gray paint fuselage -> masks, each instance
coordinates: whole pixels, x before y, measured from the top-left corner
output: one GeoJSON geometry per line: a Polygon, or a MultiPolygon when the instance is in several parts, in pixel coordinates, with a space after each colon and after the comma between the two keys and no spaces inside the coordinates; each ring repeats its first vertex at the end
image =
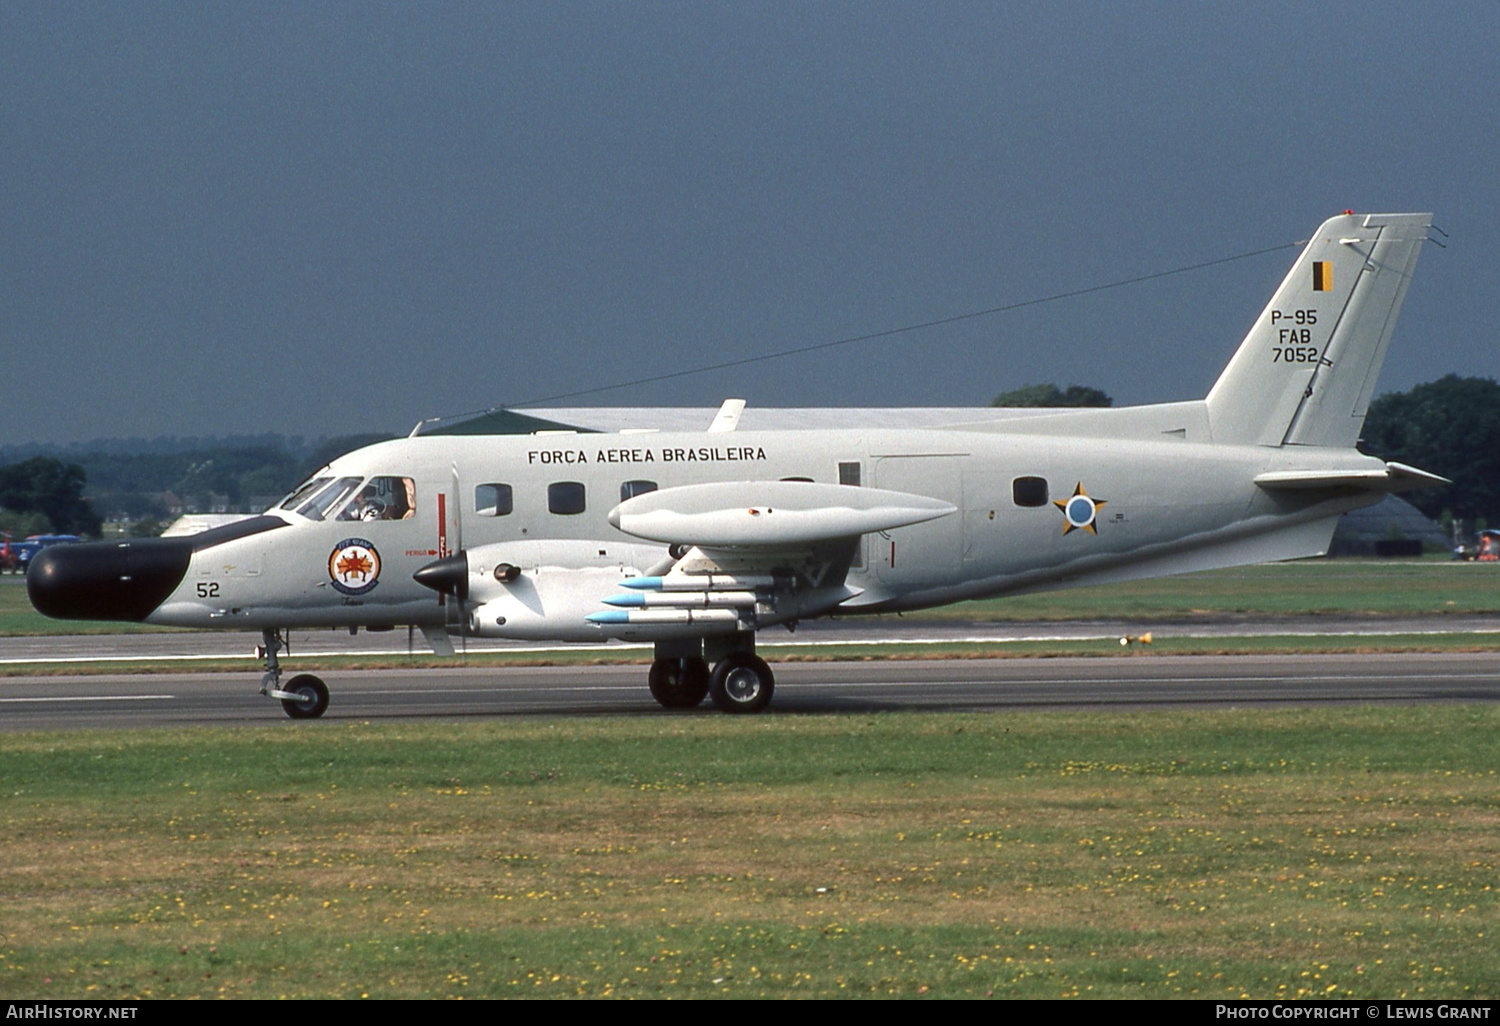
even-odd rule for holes
{"type": "MultiPolygon", "coordinates": [[[[837,483],[840,463],[859,463],[861,484],[929,496],[959,507],[954,515],[865,537],[846,582],[861,593],[839,611],[868,612],[919,608],[963,599],[1319,553],[1336,515],[1379,498],[1368,492],[1271,493],[1253,484],[1254,476],[1281,466],[1349,465],[1349,452],[1203,444],[1190,432],[1153,431],[1154,437],[1047,436],[993,426],[971,430],[903,429],[441,437],[412,437],[371,446],[335,460],[322,475],[410,477],[416,485],[416,515],[396,521],[313,521],[279,510],[289,527],[229,542],[195,553],[182,583],[147,620],[153,623],[199,627],[237,627],[442,625],[449,616],[432,592],[414,581],[411,574],[445,553],[483,545],[538,539],[589,540],[606,550],[641,545],[606,521],[625,481],[649,480],[662,488],[713,482],[803,478],[837,483]],[[339,595],[332,587],[328,560],[338,544],[353,537],[370,542],[381,558],[378,583],[362,595],[339,595]],[[573,516],[548,512],[548,484],[577,481],[586,487],[586,510],[573,516]],[[1080,488],[1099,503],[1093,529],[1071,529],[1058,505],[1080,488]],[[474,487],[494,483],[511,485],[514,505],[508,516],[479,515],[474,487]],[[1042,506],[1017,506],[1011,488],[1019,476],[1046,479],[1048,500],[1042,506]]],[[[1137,430],[1131,410],[1091,411],[1089,427],[1117,422],[1125,436],[1137,430]]]]}

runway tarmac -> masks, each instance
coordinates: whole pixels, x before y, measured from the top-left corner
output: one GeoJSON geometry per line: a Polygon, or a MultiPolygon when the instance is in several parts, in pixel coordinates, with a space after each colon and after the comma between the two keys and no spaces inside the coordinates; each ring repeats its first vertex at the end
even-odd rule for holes
{"type": "MultiPolygon", "coordinates": [[[[768,715],[955,710],[1024,711],[1067,708],[1169,709],[1205,705],[1461,702],[1500,702],[1500,652],[1382,655],[1183,657],[1141,653],[1115,658],[894,661],[778,664],[776,699],[768,715]]],[[[323,673],[333,696],[323,721],[587,714],[676,717],[720,715],[708,704],[688,712],[663,711],[649,698],[642,666],[346,671],[323,673]]],[[[285,730],[319,729],[318,723],[287,720],[278,703],[257,695],[257,675],[249,665],[245,674],[146,674],[0,679],[0,731],[223,725],[256,725],[285,730]]]]}
{"type": "MultiPolygon", "coordinates": [[[[1163,637],[1223,637],[1355,635],[1446,635],[1500,631],[1500,619],[1482,615],[1393,617],[1304,616],[1265,618],[1217,616],[1171,621],[1129,620],[1088,620],[1053,622],[990,622],[889,617],[819,620],[806,623],[794,633],[772,627],[758,635],[758,646],[770,649],[786,646],[821,646],[854,643],[865,645],[944,643],[1010,643],[1026,641],[1108,640],[1149,631],[1163,637]]],[[[0,665],[37,662],[80,663],[125,659],[180,661],[251,657],[260,636],[251,632],[182,631],[157,633],[7,637],[0,640],[0,665]]],[[[345,631],[295,631],[291,633],[292,653],[306,656],[431,654],[421,634],[401,630],[350,635],[345,631]]],[[[469,652],[580,650],[589,646],[511,642],[473,638],[463,642],[469,652]]],[[[649,647],[606,644],[605,649],[648,651],[649,647]]]]}

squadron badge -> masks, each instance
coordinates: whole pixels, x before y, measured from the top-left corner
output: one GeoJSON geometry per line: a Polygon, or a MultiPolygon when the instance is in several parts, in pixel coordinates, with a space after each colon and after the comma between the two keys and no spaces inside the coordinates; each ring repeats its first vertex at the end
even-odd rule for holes
{"type": "Polygon", "coordinates": [[[346,595],[354,596],[366,594],[377,585],[381,566],[380,556],[371,542],[358,538],[350,538],[339,542],[329,556],[328,569],[332,585],[336,590],[346,595]]]}
{"type": "Polygon", "coordinates": [[[1062,534],[1066,535],[1076,530],[1085,530],[1092,534],[1097,534],[1096,521],[1097,510],[1106,504],[1106,500],[1098,499],[1088,496],[1079,481],[1072,496],[1064,500],[1054,500],[1053,504],[1058,507],[1065,517],[1062,534]]]}

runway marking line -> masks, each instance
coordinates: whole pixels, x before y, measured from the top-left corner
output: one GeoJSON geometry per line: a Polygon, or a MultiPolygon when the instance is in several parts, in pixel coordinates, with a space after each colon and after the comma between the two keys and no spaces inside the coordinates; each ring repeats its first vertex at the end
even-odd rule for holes
{"type": "MultiPolygon", "coordinates": [[[[966,644],[1006,645],[1032,643],[1082,642],[1118,640],[1119,633],[1099,634],[1046,634],[1015,636],[976,635],[946,638],[875,638],[865,639],[760,641],[759,647],[771,649],[845,647],[914,646],[966,644]]],[[[1406,631],[1392,631],[1388,629],[1355,629],[1330,633],[1319,631],[1257,631],[1253,632],[1187,631],[1160,635],[1165,639],[1215,639],[1357,637],[1377,638],[1394,634],[1439,637],[1494,633],[1490,631],[1438,629],[1406,631]]],[[[91,656],[43,656],[0,659],[0,665],[114,662],[213,661],[242,658],[253,662],[253,656],[238,652],[231,653],[91,656]]],[[[651,650],[651,644],[627,644],[603,645],[554,645],[475,648],[470,654],[478,655],[574,652],[626,653],[651,650]]],[[[298,651],[299,658],[386,658],[406,656],[429,657],[431,653],[412,650],[354,650],[298,651]]]]}
{"type": "Polygon", "coordinates": [[[22,703],[71,702],[147,701],[152,700],[175,700],[177,695],[161,695],[101,696],[75,696],[0,698],[0,704],[7,703],[15,704],[22,703]]]}

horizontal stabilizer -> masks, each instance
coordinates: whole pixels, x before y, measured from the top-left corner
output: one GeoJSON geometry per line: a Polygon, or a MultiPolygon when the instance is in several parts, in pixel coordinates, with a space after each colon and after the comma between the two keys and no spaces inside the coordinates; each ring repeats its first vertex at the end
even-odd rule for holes
{"type": "Polygon", "coordinates": [[[957,511],[953,504],[924,496],[887,490],[820,483],[784,481],[747,481],[703,484],[663,489],[626,500],[609,513],[609,522],[623,532],[656,542],[713,547],[783,547],[852,537],[928,521],[957,511]]]}
{"type": "Polygon", "coordinates": [[[1264,488],[1284,490],[1309,490],[1339,488],[1354,488],[1364,490],[1393,493],[1408,491],[1451,483],[1448,479],[1399,463],[1386,463],[1384,468],[1362,468],[1346,470],[1298,470],[1269,472],[1257,476],[1253,482],[1264,488]]]}

